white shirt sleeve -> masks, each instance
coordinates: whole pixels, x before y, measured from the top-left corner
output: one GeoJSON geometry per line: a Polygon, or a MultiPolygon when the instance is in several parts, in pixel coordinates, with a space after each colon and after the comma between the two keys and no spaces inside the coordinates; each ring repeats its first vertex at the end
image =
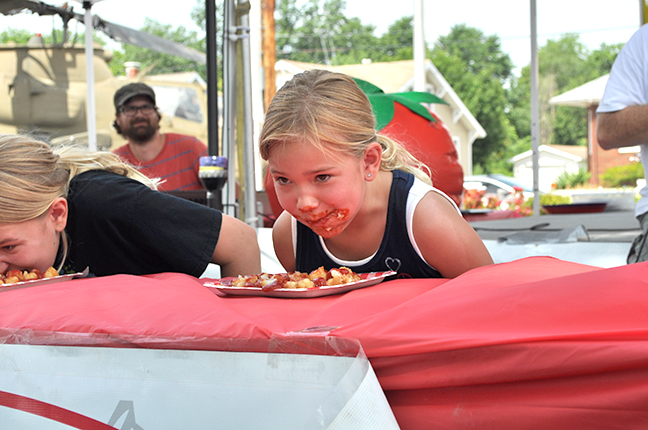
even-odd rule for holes
{"type": "Polygon", "coordinates": [[[644,25],[636,32],[623,47],[613,65],[610,74],[603,96],[597,109],[597,113],[618,111],[630,106],[648,104],[647,84],[648,80],[648,56],[646,52],[648,48],[648,25],[644,25]]]}

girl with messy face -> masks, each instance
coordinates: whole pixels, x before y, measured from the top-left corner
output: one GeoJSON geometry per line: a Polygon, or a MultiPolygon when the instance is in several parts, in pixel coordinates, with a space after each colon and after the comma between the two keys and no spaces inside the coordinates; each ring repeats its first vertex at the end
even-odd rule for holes
{"type": "MultiPolygon", "coordinates": [[[[296,76],[279,91],[269,106],[260,138],[260,152],[265,161],[279,202],[284,210],[273,227],[273,240],[277,256],[286,270],[311,271],[319,265],[330,266],[341,263],[355,270],[396,270],[383,262],[398,262],[398,268],[408,268],[403,275],[453,277],[475,267],[493,262],[480,238],[461,216],[455,204],[445,195],[432,187],[423,165],[399,145],[386,137],[375,134],[375,119],[368,99],[351,78],[341,74],[320,70],[313,70],[296,76]],[[400,231],[389,222],[395,176],[406,178],[410,185],[414,181],[426,188],[417,201],[413,215],[399,221],[400,231]],[[323,256],[321,263],[297,254],[297,242],[310,254],[323,256]],[[320,238],[308,239],[296,222],[306,227],[320,238]],[[409,236],[411,242],[401,256],[401,239],[409,236]],[[420,261],[421,270],[407,265],[412,256],[420,261]]],[[[405,206],[408,190],[404,189],[405,196],[397,202],[405,206]]]]}
{"type": "Polygon", "coordinates": [[[375,142],[368,147],[364,156],[360,158],[340,151],[317,146],[307,142],[288,142],[277,146],[270,151],[268,162],[268,169],[274,181],[278,199],[284,209],[323,238],[330,239],[340,234],[353,224],[363,220],[365,213],[360,209],[365,209],[369,182],[375,180],[379,165],[381,146],[375,142]]]}

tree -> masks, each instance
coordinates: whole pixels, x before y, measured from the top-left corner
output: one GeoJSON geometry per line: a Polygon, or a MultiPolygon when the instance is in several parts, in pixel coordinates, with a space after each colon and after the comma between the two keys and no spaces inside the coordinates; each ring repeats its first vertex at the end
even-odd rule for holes
{"type": "Polygon", "coordinates": [[[33,35],[33,33],[23,29],[18,29],[8,28],[0,32],[0,44],[6,44],[10,42],[14,42],[17,44],[26,44],[33,35]]]}
{"type": "Polygon", "coordinates": [[[580,41],[578,35],[569,33],[563,35],[557,40],[548,40],[545,46],[541,47],[538,52],[539,69],[539,73],[544,76],[551,75],[555,81],[555,89],[559,91],[584,83],[592,78],[591,74],[587,70],[587,59],[589,52],[585,45],[580,41]]]}
{"type": "Polygon", "coordinates": [[[524,139],[528,137],[529,145],[527,149],[531,149],[530,138],[531,123],[530,106],[530,67],[521,68],[521,73],[519,77],[514,77],[510,82],[510,86],[507,92],[508,117],[510,122],[519,138],[524,139]]]}
{"type": "MultiPolygon", "coordinates": [[[[8,28],[0,32],[0,44],[5,44],[11,42],[18,44],[26,44],[35,34],[29,30],[8,28]]],[[[44,45],[45,44],[61,44],[63,41],[63,33],[62,29],[53,29],[53,33],[42,35],[44,45]]],[[[75,42],[84,43],[85,41],[85,32],[79,33],[72,33],[68,35],[67,43],[77,43],[75,42]]],[[[93,35],[93,40],[103,46],[107,45],[105,38],[99,34],[95,33],[93,35]]]]}
{"type": "MultiPolygon", "coordinates": [[[[134,61],[141,63],[142,70],[150,68],[149,73],[161,74],[178,72],[190,70],[197,71],[204,79],[206,76],[206,66],[183,58],[132,45],[122,44],[123,51],[116,51],[110,65],[111,69],[115,75],[124,74],[123,62],[134,61]]],[[[199,37],[195,31],[188,31],[185,26],[180,26],[174,29],[173,26],[162,24],[147,17],[141,31],[143,31],[176,42],[205,53],[205,39],[199,37]]]]}
{"type": "MultiPolygon", "coordinates": [[[[591,52],[580,42],[578,35],[566,34],[555,40],[549,40],[545,46],[540,48],[538,52],[539,78],[538,86],[540,113],[540,144],[586,145],[587,141],[587,111],[582,108],[550,105],[549,100],[553,97],[590,81],[609,72],[614,61],[623,44],[608,45],[603,43],[600,48],[591,52]]],[[[511,87],[507,94],[510,107],[509,118],[521,138],[530,137],[530,66],[522,68],[520,77],[512,81],[511,87]]]]}
{"type": "Polygon", "coordinates": [[[343,0],[307,0],[301,4],[294,0],[279,0],[276,5],[276,36],[277,58],[314,63],[338,65],[359,63],[365,58],[370,58],[371,53],[375,50],[377,39],[373,34],[375,27],[371,25],[363,25],[358,18],[346,18],[343,13],[347,3],[343,0]]]}
{"type": "Polygon", "coordinates": [[[448,36],[441,36],[429,56],[435,65],[486,131],[487,137],[473,143],[473,165],[476,171],[511,171],[507,158],[509,153],[507,149],[518,139],[506,116],[507,102],[506,93],[503,84],[512,78],[512,62],[507,54],[503,53],[497,36],[486,37],[480,30],[462,25],[453,26],[448,36]]]}
{"type": "Polygon", "coordinates": [[[592,79],[609,73],[614,62],[624,44],[625,43],[621,43],[609,45],[605,43],[602,43],[599,49],[591,52],[587,59],[587,69],[591,74],[592,79]]]}
{"type": "Polygon", "coordinates": [[[291,43],[297,36],[301,13],[299,8],[297,7],[296,0],[277,0],[275,4],[275,27],[277,56],[284,55],[289,55],[293,50],[291,43]]]}
{"type": "Polygon", "coordinates": [[[379,42],[380,49],[373,53],[371,59],[374,61],[390,61],[409,60],[413,58],[413,16],[407,16],[399,19],[389,26],[387,32],[380,37],[379,42]]]}
{"type": "Polygon", "coordinates": [[[489,36],[485,36],[481,30],[472,27],[468,27],[464,24],[460,24],[452,27],[450,33],[446,36],[440,36],[435,45],[435,50],[441,49],[452,55],[457,57],[462,60],[466,67],[466,71],[474,74],[478,74],[485,68],[489,68],[489,74],[499,79],[504,83],[510,79],[512,75],[513,65],[512,61],[508,55],[502,51],[499,37],[495,35],[489,36]]]}

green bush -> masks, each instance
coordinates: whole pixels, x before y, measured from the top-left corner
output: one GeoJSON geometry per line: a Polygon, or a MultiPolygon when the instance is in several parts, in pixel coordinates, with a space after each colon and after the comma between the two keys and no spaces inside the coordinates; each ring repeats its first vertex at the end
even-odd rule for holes
{"type": "Polygon", "coordinates": [[[588,183],[591,175],[592,174],[585,169],[581,168],[578,172],[572,173],[564,171],[556,178],[555,183],[557,189],[561,189],[574,188],[580,185],[584,185],[588,183]]]}
{"type": "Polygon", "coordinates": [[[565,204],[571,204],[573,199],[569,196],[549,193],[547,194],[540,194],[540,205],[545,206],[565,204]]]}
{"type": "MultiPolygon", "coordinates": [[[[545,206],[564,204],[570,204],[573,202],[572,197],[568,196],[549,193],[547,194],[540,194],[540,214],[547,214],[547,211],[542,207],[545,206]]],[[[522,212],[530,215],[533,211],[533,197],[525,200],[521,206],[523,210],[522,212]]]]}
{"type": "Polygon", "coordinates": [[[628,165],[617,166],[607,169],[601,176],[601,182],[604,187],[612,188],[628,186],[635,187],[637,179],[644,178],[644,172],[642,163],[636,162],[628,165]]]}

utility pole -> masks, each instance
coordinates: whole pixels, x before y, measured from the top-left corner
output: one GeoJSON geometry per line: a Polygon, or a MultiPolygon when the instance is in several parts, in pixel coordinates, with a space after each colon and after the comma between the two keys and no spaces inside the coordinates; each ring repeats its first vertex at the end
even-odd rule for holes
{"type": "Polygon", "coordinates": [[[414,65],[415,69],[414,74],[414,91],[424,92],[426,90],[425,63],[426,49],[424,35],[423,0],[414,0],[415,11],[414,18],[414,45],[413,49],[414,65]]]}
{"type": "Polygon", "coordinates": [[[276,91],[276,78],[275,73],[276,53],[275,30],[274,9],[275,11],[275,0],[262,0],[262,64],[264,71],[264,111],[266,111],[276,91]]]}
{"type": "Polygon", "coordinates": [[[538,78],[539,72],[537,42],[537,25],[536,0],[530,0],[530,12],[531,66],[530,70],[531,92],[531,132],[532,154],[533,176],[533,187],[534,191],[533,204],[533,216],[540,216],[540,210],[539,173],[539,142],[540,138],[539,109],[538,78]]]}

